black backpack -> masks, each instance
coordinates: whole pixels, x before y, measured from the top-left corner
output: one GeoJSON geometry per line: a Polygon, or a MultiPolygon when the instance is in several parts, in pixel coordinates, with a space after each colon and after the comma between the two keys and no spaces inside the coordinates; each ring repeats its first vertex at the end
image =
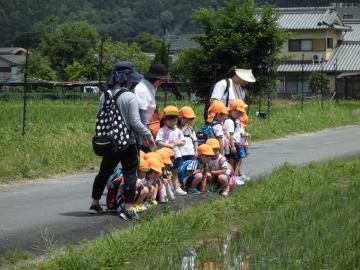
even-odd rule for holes
{"type": "Polygon", "coordinates": [[[130,142],[130,130],[126,125],[119,109],[116,105],[116,101],[121,94],[130,90],[122,87],[113,97],[110,90],[107,90],[104,94],[105,100],[97,115],[95,131],[95,135],[92,140],[93,147],[94,151],[97,155],[102,156],[114,153],[125,150],[129,146],[130,142]]]}
{"type": "MultiPolygon", "coordinates": [[[[214,85],[212,89],[209,93],[207,97],[205,102],[204,113],[204,119],[206,123],[208,115],[208,110],[210,106],[210,102],[211,98],[215,85],[214,85]]],[[[226,87],[224,93],[225,94],[227,94],[226,101],[226,102],[225,106],[228,107],[229,103],[229,92],[230,82],[230,78],[226,78],[226,87]]]]}

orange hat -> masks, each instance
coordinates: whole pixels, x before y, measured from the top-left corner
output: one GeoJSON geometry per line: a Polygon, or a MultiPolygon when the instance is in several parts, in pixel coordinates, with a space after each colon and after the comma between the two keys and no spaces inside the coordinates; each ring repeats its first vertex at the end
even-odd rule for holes
{"type": "Polygon", "coordinates": [[[159,152],[163,152],[167,153],[170,157],[174,157],[175,156],[175,152],[171,149],[167,147],[162,147],[164,148],[160,148],[160,149],[156,151],[159,152]]]}
{"type": "Polygon", "coordinates": [[[162,160],[162,156],[158,153],[154,152],[148,152],[147,154],[146,152],[145,159],[146,160],[150,159],[148,158],[153,158],[158,160],[161,164],[161,167],[164,167],[164,164],[162,160]]]}
{"type": "Polygon", "coordinates": [[[229,110],[235,110],[245,113],[245,109],[244,104],[247,105],[240,99],[234,99],[236,100],[231,100],[229,104],[229,110]]]}
{"type": "Polygon", "coordinates": [[[246,111],[241,118],[240,120],[241,122],[241,126],[242,124],[243,128],[247,128],[245,127],[247,126],[249,121],[248,116],[246,113],[246,111]]]}
{"type": "Polygon", "coordinates": [[[178,116],[179,114],[179,110],[176,106],[170,105],[166,106],[163,110],[164,114],[164,116],[178,116]]]}
{"type": "Polygon", "coordinates": [[[200,145],[197,149],[197,153],[200,155],[204,155],[213,156],[216,154],[213,152],[213,148],[209,145],[207,144],[204,144],[200,145]]]}
{"type": "Polygon", "coordinates": [[[170,156],[167,152],[163,151],[158,151],[160,150],[156,151],[156,153],[160,154],[161,158],[162,158],[162,162],[166,165],[168,165],[172,166],[173,164],[171,160],[170,156]]]}
{"type": "Polygon", "coordinates": [[[142,172],[146,172],[150,170],[150,168],[146,160],[142,158],[140,158],[139,166],[139,170],[142,172]]]}
{"type": "Polygon", "coordinates": [[[160,161],[153,157],[151,157],[146,160],[150,169],[156,171],[154,172],[162,173],[162,165],[160,161]]]}
{"type": "Polygon", "coordinates": [[[218,113],[222,113],[227,115],[228,113],[228,111],[224,104],[220,101],[216,100],[214,100],[211,104],[208,110],[208,117],[207,122],[211,122],[213,121],[216,114],[218,113]]]}
{"type": "Polygon", "coordinates": [[[213,149],[215,148],[219,149],[220,148],[220,144],[218,139],[214,138],[209,138],[211,139],[207,139],[205,143],[208,145],[210,145],[213,149]]]}
{"type": "Polygon", "coordinates": [[[180,108],[179,113],[179,117],[189,118],[194,119],[192,118],[196,118],[196,116],[192,108],[188,106],[183,106],[185,107],[180,108]]]}
{"type": "Polygon", "coordinates": [[[141,150],[139,152],[140,158],[144,158],[145,156],[145,152],[141,150]]]}

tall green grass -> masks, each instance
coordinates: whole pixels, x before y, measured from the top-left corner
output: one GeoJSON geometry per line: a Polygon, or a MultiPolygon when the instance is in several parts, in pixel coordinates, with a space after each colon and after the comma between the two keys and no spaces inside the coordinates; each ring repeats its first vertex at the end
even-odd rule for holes
{"type": "Polygon", "coordinates": [[[223,240],[236,226],[237,238],[229,242],[230,258],[235,258],[239,251],[246,255],[251,269],[359,269],[360,265],[360,211],[359,207],[360,195],[360,156],[347,161],[332,161],[320,164],[313,163],[303,168],[285,165],[274,171],[270,176],[264,177],[235,190],[227,199],[210,200],[198,204],[191,208],[176,214],[164,213],[159,218],[134,225],[132,228],[104,236],[79,248],[68,247],[64,254],[40,263],[22,265],[20,269],[180,269],[182,257],[189,254],[189,250],[195,250],[197,254],[196,263],[200,266],[211,261],[225,269],[231,264],[222,252],[223,240]]]}
{"type": "MultiPolygon", "coordinates": [[[[61,173],[69,173],[97,168],[100,160],[93,152],[91,146],[91,139],[93,135],[95,119],[98,108],[97,101],[86,102],[38,101],[33,101],[28,103],[26,118],[26,135],[22,137],[23,102],[0,102],[0,183],[9,182],[16,179],[45,177],[61,173]]],[[[275,102],[271,108],[270,120],[260,120],[255,118],[255,106],[250,106],[250,123],[246,130],[252,134],[252,140],[273,138],[295,133],[314,131],[326,128],[350,124],[360,124],[360,103],[352,101],[341,101],[338,106],[333,102],[325,102],[323,111],[318,102],[309,102],[304,104],[304,111],[300,113],[300,104],[287,102],[275,102]]],[[[198,129],[203,123],[203,104],[193,103],[182,101],[167,102],[179,106],[188,105],[194,108],[197,116],[193,124],[198,129]]],[[[160,111],[164,105],[160,104],[160,111]]]]}

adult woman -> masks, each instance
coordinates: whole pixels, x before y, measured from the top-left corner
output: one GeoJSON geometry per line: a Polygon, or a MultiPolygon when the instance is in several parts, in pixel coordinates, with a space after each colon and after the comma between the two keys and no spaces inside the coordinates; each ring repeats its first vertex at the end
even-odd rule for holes
{"type": "Polygon", "coordinates": [[[218,100],[223,102],[226,107],[229,107],[229,103],[231,100],[240,99],[245,100],[245,93],[241,86],[247,85],[248,81],[252,83],[256,81],[251,69],[244,68],[245,66],[240,67],[234,66],[229,71],[225,79],[221,80],[215,84],[211,97],[210,102],[214,100],[218,100]]]}
{"type": "MultiPolygon", "coordinates": [[[[135,94],[130,91],[124,91],[116,101],[116,105],[122,116],[126,125],[130,130],[130,145],[123,151],[113,153],[103,156],[99,172],[95,178],[92,191],[92,202],[88,213],[98,213],[103,211],[99,203],[101,197],[110,176],[113,172],[120,161],[124,178],[125,207],[120,215],[125,215],[127,219],[133,219],[136,215],[132,208],[135,197],[138,162],[139,164],[136,136],[140,136],[154,144],[150,131],[141,123],[139,113],[138,102],[135,94]]],[[[108,82],[108,86],[111,91],[113,96],[119,91],[125,88],[129,88],[132,83],[140,81],[142,77],[133,67],[131,62],[123,61],[115,64],[115,69],[108,82]]],[[[100,106],[103,105],[105,98],[103,93],[100,98],[100,106]]]]}

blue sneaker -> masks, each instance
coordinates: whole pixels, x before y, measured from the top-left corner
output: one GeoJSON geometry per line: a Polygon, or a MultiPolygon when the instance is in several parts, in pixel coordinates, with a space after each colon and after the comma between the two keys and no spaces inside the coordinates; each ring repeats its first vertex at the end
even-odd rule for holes
{"type": "Polygon", "coordinates": [[[196,194],[200,194],[200,191],[196,188],[189,188],[188,193],[196,194]]]}
{"type": "Polygon", "coordinates": [[[127,221],[133,221],[138,219],[138,216],[134,209],[123,209],[123,211],[118,215],[122,218],[127,221]]]}

